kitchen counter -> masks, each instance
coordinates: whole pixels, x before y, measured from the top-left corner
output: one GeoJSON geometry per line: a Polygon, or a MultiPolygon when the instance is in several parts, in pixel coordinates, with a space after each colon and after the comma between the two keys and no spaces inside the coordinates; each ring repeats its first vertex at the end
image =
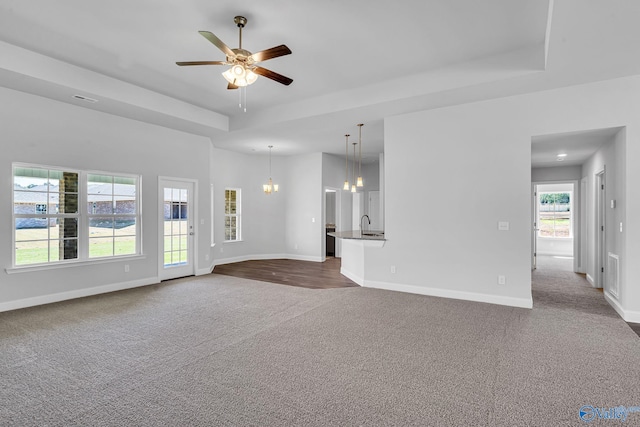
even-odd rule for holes
{"type": "Polygon", "coordinates": [[[365,259],[367,251],[372,250],[369,248],[382,248],[386,241],[384,232],[372,230],[363,233],[359,230],[350,230],[352,231],[334,232],[327,233],[337,238],[341,239],[341,274],[347,277],[361,286],[365,286],[365,259]]]}
{"type": "Polygon", "coordinates": [[[384,234],[384,232],[380,231],[370,230],[372,231],[365,231],[364,233],[359,230],[350,230],[352,231],[333,232],[329,232],[328,235],[343,239],[366,240],[382,241],[386,241],[384,234]]]}

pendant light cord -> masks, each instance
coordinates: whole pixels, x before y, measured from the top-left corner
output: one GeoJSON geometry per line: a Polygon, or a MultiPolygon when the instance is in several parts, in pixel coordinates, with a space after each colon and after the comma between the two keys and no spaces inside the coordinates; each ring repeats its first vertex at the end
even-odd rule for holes
{"type": "Polygon", "coordinates": [[[346,152],[345,161],[345,182],[348,182],[348,139],[350,135],[346,133],[345,138],[346,138],[345,143],[345,154],[346,152]]]}
{"type": "Polygon", "coordinates": [[[361,134],[362,132],[362,128],[363,124],[358,124],[359,130],[359,168],[358,173],[359,177],[362,177],[361,170],[361,159],[362,153],[361,155],[362,147],[362,138],[361,134]]]}

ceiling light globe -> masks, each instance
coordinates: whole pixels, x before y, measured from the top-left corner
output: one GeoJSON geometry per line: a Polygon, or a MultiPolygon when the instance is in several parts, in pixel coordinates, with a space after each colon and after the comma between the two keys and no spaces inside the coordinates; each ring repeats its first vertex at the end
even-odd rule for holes
{"type": "Polygon", "coordinates": [[[222,73],[222,74],[225,79],[226,80],[231,84],[235,84],[236,77],[233,74],[231,69],[229,69],[222,73]]]}
{"type": "Polygon", "coordinates": [[[258,76],[258,75],[251,70],[248,70],[247,69],[245,78],[246,78],[247,85],[251,85],[252,84],[257,80],[258,76]]]}
{"type": "Polygon", "coordinates": [[[243,66],[238,64],[236,64],[231,68],[232,72],[236,77],[240,78],[245,76],[245,70],[243,66]]]}

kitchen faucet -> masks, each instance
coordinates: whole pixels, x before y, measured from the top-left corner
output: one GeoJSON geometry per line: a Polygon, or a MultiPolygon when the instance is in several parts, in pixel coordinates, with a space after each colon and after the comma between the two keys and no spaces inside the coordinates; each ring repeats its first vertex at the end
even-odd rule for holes
{"type": "Polygon", "coordinates": [[[362,216],[360,222],[360,226],[361,234],[364,230],[362,224],[362,220],[366,217],[370,226],[371,222],[369,216],[366,214],[362,216]]]}

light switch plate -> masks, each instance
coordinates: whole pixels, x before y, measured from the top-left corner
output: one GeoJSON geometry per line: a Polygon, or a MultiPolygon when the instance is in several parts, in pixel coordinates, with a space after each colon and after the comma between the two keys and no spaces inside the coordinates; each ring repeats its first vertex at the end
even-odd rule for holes
{"type": "Polygon", "coordinates": [[[502,221],[498,222],[498,230],[503,231],[508,231],[510,228],[510,223],[505,221],[502,221]]]}

